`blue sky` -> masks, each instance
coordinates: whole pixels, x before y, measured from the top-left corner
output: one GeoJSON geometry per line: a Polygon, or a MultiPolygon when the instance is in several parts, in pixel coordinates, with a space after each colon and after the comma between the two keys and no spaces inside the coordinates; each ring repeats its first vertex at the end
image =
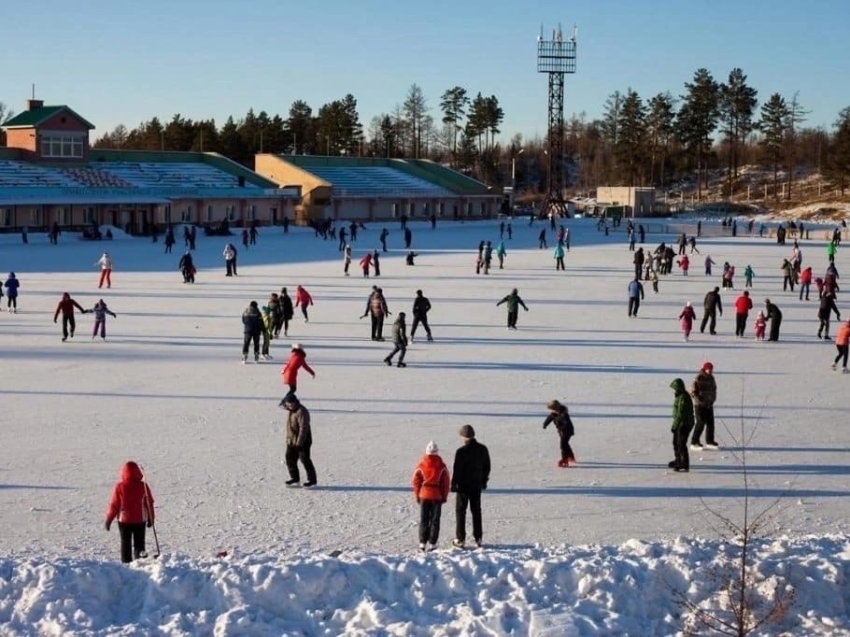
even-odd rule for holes
{"type": "Polygon", "coordinates": [[[560,21],[566,34],[576,22],[579,28],[578,74],[567,77],[565,114],[585,112],[590,119],[600,115],[608,94],[631,87],[646,98],[666,89],[679,96],[697,68],[705,66],[721,81],[735,65],[743,68],[762,101],[775,91],[789,98],[798,91],[801,105],[810,111],[806,125],[831,127],[840,109],[850,106],[850,48],[847,38],[850,12],[849,0],[772,1],[762,0],[598,0],[585,2],[470,0],[413,2],[393,0],[325,0],[316,3],[291,0],[90,0],[65,5],[51,0],[32,0],[0,28],[4,51],[0,65],[0,101],[20,112],[35,82],[37,96],[49,103],[66,103],[95,124],[99,136],[121,122],[131,128],[155,115],[168,120],[176,113],[193,119],[214,118],[219,127],[230,113],[241,118],[250,107],[285,116],[293,100],[304,99],[315,109],[350,92],[356,96],[362,123],[402,102],[411,83],[420,85],[437,120],[440,94],[455,85],[498,97],[505,112],[503,139],[520,132],[525,137],[546,133],[547,77],[536,73],[536,39],[543,24],[547,37],[560,21]]]}

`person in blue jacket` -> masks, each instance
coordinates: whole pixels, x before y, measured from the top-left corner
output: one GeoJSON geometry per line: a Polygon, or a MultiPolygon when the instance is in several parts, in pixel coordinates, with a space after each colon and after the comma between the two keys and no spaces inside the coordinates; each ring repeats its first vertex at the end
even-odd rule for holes
{"type": "Polygon", "coordinates": [[[556,270],[565,270],[564,257],[565,252],[564,249],[563,244],[559,242],[554,249],[553,255],[556,261],[556,270]]]}
{"type": "Polygon", "coordinates": [[[645,298],[644,295],[644,289],[639,280],[635,278],[628,284],[628,294],[629,298],[628,307],[628,317],[632,316],[637,317],[640,305],[640,301],[645,298]]]}
{"type": "Polygon", "coordinates": [[[4,286],[6,288],[7,304],[8,311],[12,313],[17,313],[17,302],[19,283],[14,272],[10,272],[4,286]]]}

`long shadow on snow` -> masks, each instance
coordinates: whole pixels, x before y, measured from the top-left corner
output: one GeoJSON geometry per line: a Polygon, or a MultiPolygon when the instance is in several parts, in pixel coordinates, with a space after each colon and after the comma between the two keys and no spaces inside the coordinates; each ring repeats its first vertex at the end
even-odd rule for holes
{"type": "MultiPolygon", "coordinates": [[[[536,488],[530,487],[504,488],[493,487],[486,489],[485,496],[505,496],[528,495],[561,496],[569,495],[602,496],[625,498],[742,498],[746,496],[753,498],[775,498],[792,496],[800,498],[829,497],[850,497],[850,491],[805,489],[796,490],[767,488],[763,489],[728,487],[714,488],[681,486],[656,487],[637,485],[635,486],[572,486],[536,488]]],[[[371,493],[376,492],[408,493],[411,487],[399,486],[359,485],[318,485],[311,490],[348,493],[359,492],[371,493]]]]}
{"type": "Polygon", "coordinates": [[[41,485],[4,484],[0,484],[0,490],[13,490],[11,489],[20,490],[75,490],[74,487],[61,486],[41,485]]]}

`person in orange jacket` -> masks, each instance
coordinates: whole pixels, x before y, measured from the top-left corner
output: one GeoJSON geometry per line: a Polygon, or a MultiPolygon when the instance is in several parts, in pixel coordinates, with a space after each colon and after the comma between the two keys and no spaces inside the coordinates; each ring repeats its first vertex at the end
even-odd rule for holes
{"type": "Polygon", "coordinates": [[[128,564],[135,559],[147,557],[145,546],[145,530],[153,526],[155,518],[153,495],[138,464],[129,460],[122,467],[121,478],[115,485],[105,519],[105,529],[109,531],[113,522],[117,517],[121,544],[121,561],[128,564]]]}
{"type": "Polygon", "coordinates": [[[840,325],[835,340],[835,344],[838,352],[831,369],[836,370],[838,362],[843,359],[842,364],[842,373],[850,373],[847,366],[848,360],[848,351],[850,351],[850,319],[840,325]]]}
{"type": "MultiPolygon", "coordinates": [[[[293,343],[291,347],[291,354],[285,365],[282,367],[281,372],[283,383],[288,386],[288,391],[287,396],[295,394],[297,389],[297,376],[299,368],[303,368],[315,379],[315,372],[306,362],[306,354],[302,347],[299,343],[293,343]]],[[[280,407],[284,406],[285,398],[280,403],[280,407]]]]}
{"type": "Polygon", "coordinates": [[[439,449],[435,441],[430,441],[426,447],[425,453],[415,469],[412,480],[412,485],[416,501],[420,506],[419,541],[419,550],[434,550],[438,541],[440,529],[441,507],[447,500],[451,484],[449,472],[447,467],[439,454],[439,449]]]}

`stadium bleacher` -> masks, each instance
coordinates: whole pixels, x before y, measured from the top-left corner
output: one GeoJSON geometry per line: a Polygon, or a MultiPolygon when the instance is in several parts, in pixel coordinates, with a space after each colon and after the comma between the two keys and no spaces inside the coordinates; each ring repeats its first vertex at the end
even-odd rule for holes
{"type": "MultiPolygon", "coordinates": [[[[203,163],[181,162],[156,163],[142,162],[109,162],[90,166],[112,175],[135,187],[150,188],[164,187],[203,188],[232,188],[238,186],[238,177],[207,164],[203,163]]],[[[246,182],[244,188],[257,188],[257,186],[246,182]]]]}
{"type": "Polygon", "coordinates": [[[396,193],[405,193],[436,196],[451,196],[451,192],[432,183],[393,168],[373,166],[354,167],[310,166],[309,172],[332,184],[336,193],[351,195],[362,195],[396,193]]]}
{"type": "Polygon", "coordinates": [[[0,187],[78,187],[80,184],[69,176],[59,171],[29,163],[15,160],[0,160],[0,187]]]}
{"type": "Polygon", "coordinates": [[[59,170],[84,186],[98,188],[129,188],[134,186],[130,183],[116,176],[105,170],[99,168],[87,167],[63,168],[59,170]]]}

